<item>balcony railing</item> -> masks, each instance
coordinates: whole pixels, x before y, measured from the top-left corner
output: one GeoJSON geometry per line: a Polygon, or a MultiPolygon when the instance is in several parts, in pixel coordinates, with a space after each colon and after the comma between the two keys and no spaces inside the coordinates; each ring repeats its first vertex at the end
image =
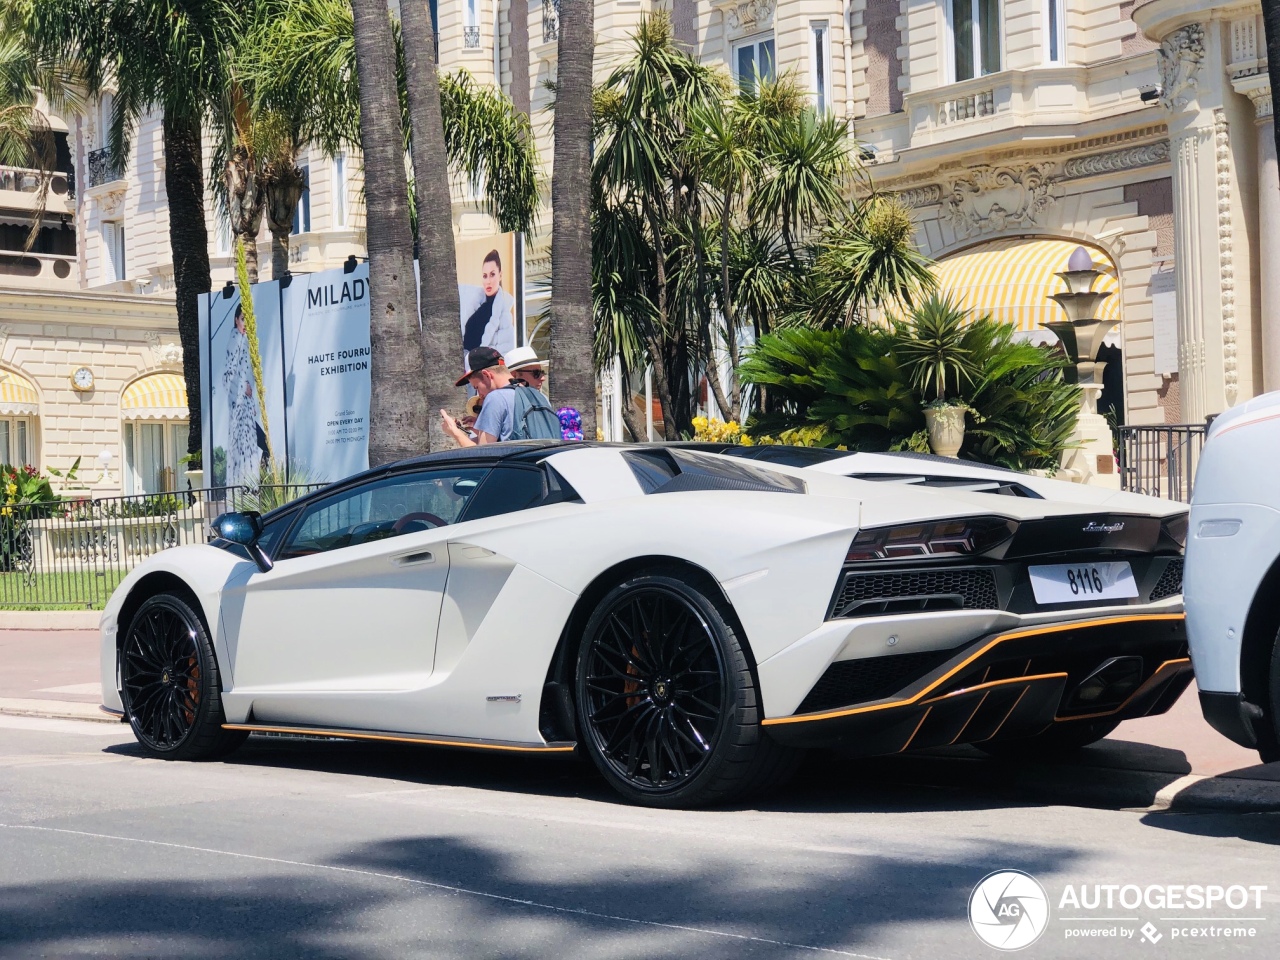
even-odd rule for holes
{"type": "Polygon", "coordinates": [[[39,191],[42,180],[47,176],[50,181],[50,192],[57,196],[74,197],[74,178],[72,174],[60,171],[56,171],[51,174],[45,174],[35,169],[6,166],[0,166],[0,190],[34,194],[39,191]]]}
{"type": "Polygon", "coordinates": [[[1118,448],[1122,486],[1126,491],[1187,502],[1191,500],[1195,472],[1206,437],[1206,424],[1173,424],[1169,425],[1125,426],[1118,429],[1118,448]]]}
{"type": "Polygon", "coordinates": [[[123,169],[112,161],[109,148],[104,147],[96,150],[90,151],[88,155],[88,167],[87,186],[91,189],[115,181],[123,180],[123,169]]]}
{"type": "Polygon", "coordinates": [[[543,42],[548,43],[558,41],[559,16],[560,12],[560,0],[543,0],[543,42]]]}
{"type": "Polygon", "coordinates": [[[61,255],[0,251],[0,282],[7,286],[76,289],[78,285],[78,264],[75,255],[61,255]]]}
{"type": "Polygon", "coordinates": [[[942,101],[939,105],[938,114],[938,125],[947,125],[994,114],[994,90],[984,90],[970,94],[942,101]]]}
{"type": "Polygon", "coordinates": [[[464,49],[479,49],[481,45],[480,38],[480,28],[477,26],[464,26],[463,31],[464,49]]]}

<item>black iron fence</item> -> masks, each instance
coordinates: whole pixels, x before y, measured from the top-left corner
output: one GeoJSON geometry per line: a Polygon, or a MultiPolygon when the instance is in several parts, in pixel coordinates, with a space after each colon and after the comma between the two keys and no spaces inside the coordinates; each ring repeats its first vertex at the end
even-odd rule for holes
{"type": "Polygon", "coordinates": [[[1168,425],[1126,426],[1118,428],[1118,443],[1119,463],[1123,489],[1133,492],[1187,502],[1191,501],[1195,472],[1204,443],[1207,429],[1207,424],[1172,424],[1168,425]]]}
{"type": "Polygon", "coordinates": [[[0,506],[0,609],[101,609],[114,588],[134,566],[158,552],[175,546],[208,541],[210,522],[225,511],[253,509],[263,512],[288,502],[321,485],[291,485],[185,491],[151,495],[77,499],[72,496],[53,502],[0,506]]]}

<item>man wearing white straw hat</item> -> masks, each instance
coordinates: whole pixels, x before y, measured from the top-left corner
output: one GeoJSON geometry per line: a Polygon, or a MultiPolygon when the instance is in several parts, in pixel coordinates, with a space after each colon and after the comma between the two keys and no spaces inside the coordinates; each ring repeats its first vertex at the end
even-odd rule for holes
{"type": "Polygon", "coordinates": [[[528,346],[513,348],[504,355],[507,368],[513,379],[518,380],[535,389],[542,390],[545,382],[547,363],[539,359],[533,348],[528,346]]]}

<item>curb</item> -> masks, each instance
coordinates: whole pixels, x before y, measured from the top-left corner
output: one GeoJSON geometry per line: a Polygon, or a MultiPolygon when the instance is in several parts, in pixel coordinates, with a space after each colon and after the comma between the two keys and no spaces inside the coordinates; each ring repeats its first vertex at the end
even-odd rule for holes
{"type": "Polygon", "coordinates": [[[98,630],[102,611],[92,610],[74,611],[0,611],[0,629],[47,630],[98,630]]]}
{"type": "Polygon", "coordinates": [[[1248,768],[1237,775],[1207,776],[1083,762],[1016,762],[950,754],[919,755],[894,757],[882,766],[879,757],[867,768],[869,776],[882,776],[888,780],[960,790],[1037,804],[1073,806],[1152,813],[1252,813],[1280,811],[1280,764],[1248,768]]]}
{"type": "Polygon", "coordinates": [[[0,715],[20,716],[53,719],[67,719],[111,723],[120,723],[120,717],[105,712],[97,704],[70,701],[12,698],[0,698],[0,715]]]}

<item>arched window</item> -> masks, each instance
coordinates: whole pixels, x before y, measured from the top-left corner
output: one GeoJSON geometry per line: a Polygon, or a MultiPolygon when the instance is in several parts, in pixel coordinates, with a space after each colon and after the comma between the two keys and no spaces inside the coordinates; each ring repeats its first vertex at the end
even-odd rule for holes
{"type": "Polygon", "coordinates": [[[126,494],[151,494],[183,489],[181,460],[187,452],[189,426],[186,390],[182,376],[175,373],[158,373],[143,377],[129,385],[121,395],[121,410],[125,466],[124,485],[126,494]]]}
{"type": "Polygon", "coordinates": [[[17,467],[34,463],[36,459],[34,447],[34,425],[38,412],[38,399],[34,386],[24,377],[13,371],[0,370],[0,463],[17,467]]]}

